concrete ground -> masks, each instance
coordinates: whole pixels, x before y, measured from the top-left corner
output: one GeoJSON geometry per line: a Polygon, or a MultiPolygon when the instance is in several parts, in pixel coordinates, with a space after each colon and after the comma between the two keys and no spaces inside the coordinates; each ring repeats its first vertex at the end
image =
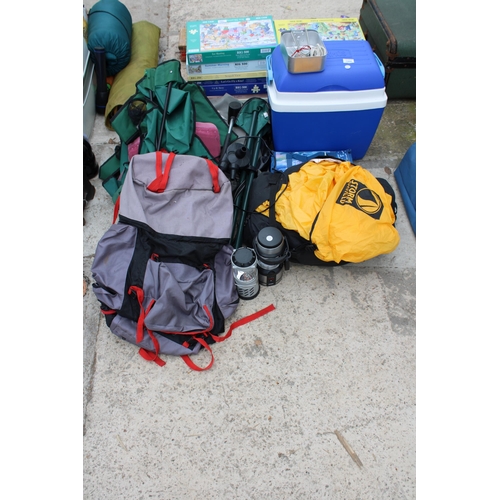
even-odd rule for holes
{"type": "MultiPolygon", "coordinates": [[[[115,337],[107,328],[91,288],[91,265],[98,240],[112,223],[113,203],[97,178],[92,181],[98,192],[84,212],[83,243],[84,294],[83,299],[83,497],[90,500],[191,499],[413,499],[416,495],[416,238],[410,226],[393,173],[415,136],[415,101],[389,101],[367,156],[357,162],[377,176],[386,178],[395,189],[399,206],[397,226],[402,241],[394,252],[360,264],[328,268],[293,265],[277,286],[262,289],[257,299],[241,302],[231,322],[273,303],[277,309],[270,314],[236,330],[230,339],[214,347],[215,364],[208,372],[192,372],[180,358],[163,356],[168,364],[162,368],[139,357],[136,347],[115,337]]],[[[161,27],[160,60],[178,58],[179,30],[188,20],[270,14],[276,19],[358,16],[362,0],[275,3],[260,1],[203,2],[125,0],[134,21],[147,20],[161,27]]],[[[112,154],[118,135],[105,127],[103,117],[98,116],[90,140],[100,165],[112,154]]],[[[202,365],[209,360],[206,350],[195,358],[202,365]]],[[[85,4],[89,10],[95,1],[85,4]]]]}

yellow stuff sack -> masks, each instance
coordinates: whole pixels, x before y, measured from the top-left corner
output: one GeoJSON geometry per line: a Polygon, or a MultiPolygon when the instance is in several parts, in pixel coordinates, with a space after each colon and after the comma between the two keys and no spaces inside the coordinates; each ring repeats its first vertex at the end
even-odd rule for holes
{"type": "MultiPolygon", "coordinates": [[[[308,243],[314,253],[315,258],[324,263],[359,263],[380,255],[390,253],[398,246],[400,238],[395,226],[397,208],[394,191],[387,181],[374,177],[368,170],[350,163],[332,159],[315,159],[281,173],[267,173],[268,179],[262,178],[265,174],[259,174],[252,187],[254,207],[249,207],[255,215],[260,214],[260,225],[247,219],[248,230],[255,232],[262,226],[262,216],[266,216],[268,225],[277,225],[287,236],[297,232],[304,244],[308,243]],[[273,196],[266,185],[272,186],[276,185],[273,196]],[[257,191],[267,199],[256,201],[259,195],[257,191]],[[271,206],[269,200],[275,198],[274,208],[271,206]],[[269,221],[270,212],[273,220],[269,221]]],[[[291,243],[292,260],[301,261],[300,251],[304,250],[291,243]]]]}

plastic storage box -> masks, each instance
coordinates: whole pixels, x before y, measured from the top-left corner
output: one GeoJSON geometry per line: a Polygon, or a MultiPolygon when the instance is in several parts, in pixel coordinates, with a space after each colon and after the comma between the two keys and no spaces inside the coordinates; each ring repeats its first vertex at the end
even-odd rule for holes
{"type": "Polygon", "coordinates": [[[274,149],[282,152],[351,150],[353,160],[361,159],[366,153],[374,137],[387,102],[384,83],[384,69],[382,64],[373,52],[368,42],[361,40],[350,40],[346,41],[325,41],[327,53],[323,72],[294,74],[288,71],[279,47],[276,48],[268,59],[268,79],[267,90],[270,107],[274,149]]]}

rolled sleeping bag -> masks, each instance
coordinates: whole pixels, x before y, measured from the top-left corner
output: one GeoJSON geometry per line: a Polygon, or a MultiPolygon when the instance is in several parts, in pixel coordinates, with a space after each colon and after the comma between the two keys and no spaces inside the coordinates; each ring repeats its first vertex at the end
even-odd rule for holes
{"type": "Polygon", "coordinates": [[[105,113],[105,124],[108,129],[113,130],[111,123],[112,119],[120,107],[132,96],[136,93],[136,83],[144,77],[146,68],[154,68],[158,66],[160,29],[159,27],[147,21],[140,21],[132,24],[132,29],[131,58],[129,64],[115,76],[110,91],[105,113]]]}
{"type": "Polygon", "coordinates": [[[132,17],[126,6],[118,0],[99,0],[90,10],[88,16],[88,47],[93,58],[95,47],[103,47],[106,53],[106,64],[107,76],[113,76],[126,67],[130,60],[131,54],[132,22],[132,17]]]}

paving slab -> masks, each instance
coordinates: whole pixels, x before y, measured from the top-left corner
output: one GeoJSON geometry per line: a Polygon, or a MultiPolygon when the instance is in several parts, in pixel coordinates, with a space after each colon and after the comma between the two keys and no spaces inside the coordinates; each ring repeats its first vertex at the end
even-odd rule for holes
{"type": "MultiPolygon", "coordinates": [[[[406,214],[393,173],[409,146],[416,140],[416,101],[389,101],[376,134],[366,156],[356,163],[387,179],[395,190],[399,204],[397,227],[402,240],[394,252],[363,263],[336,267],[311,267],[294,264],[276,287],[264,287],[254,300],[242,301],[229,323],[274,303],[275,311],[236,330],[229,339],[213,347],[215,362],[210,370],[200,373],[191,371],[181,358],[162,356],[168,364],[161,368],[140,358],[136,347],[115,337],[107,328],[92,290],[90,270],[98,241],[113,221],[113,203],[97,178],[91,181],[98,191],[84,212],[86,223],[83,229],[83,276],[87,289],[83,297],[83,497],[90,500],[191,499],[333,499],[416,499],[416,250],[416,239],[406,214]]],[[[188,20],[270,14],[276,19],[324,17],[359,17],[360,0],[275,3],[267,2],[199,2],[126,0],[134,22],[147,19],[161,28],[160,61],[178,57],[179,32],[188,20]]],[[[98,116],[90,141],[100,165],[110,156],[119,140],[117,134],[105,127],[103,118],[98,116]]],[[[210,359],[204,350],[195,359],[201,366],[210,359]]]]}

